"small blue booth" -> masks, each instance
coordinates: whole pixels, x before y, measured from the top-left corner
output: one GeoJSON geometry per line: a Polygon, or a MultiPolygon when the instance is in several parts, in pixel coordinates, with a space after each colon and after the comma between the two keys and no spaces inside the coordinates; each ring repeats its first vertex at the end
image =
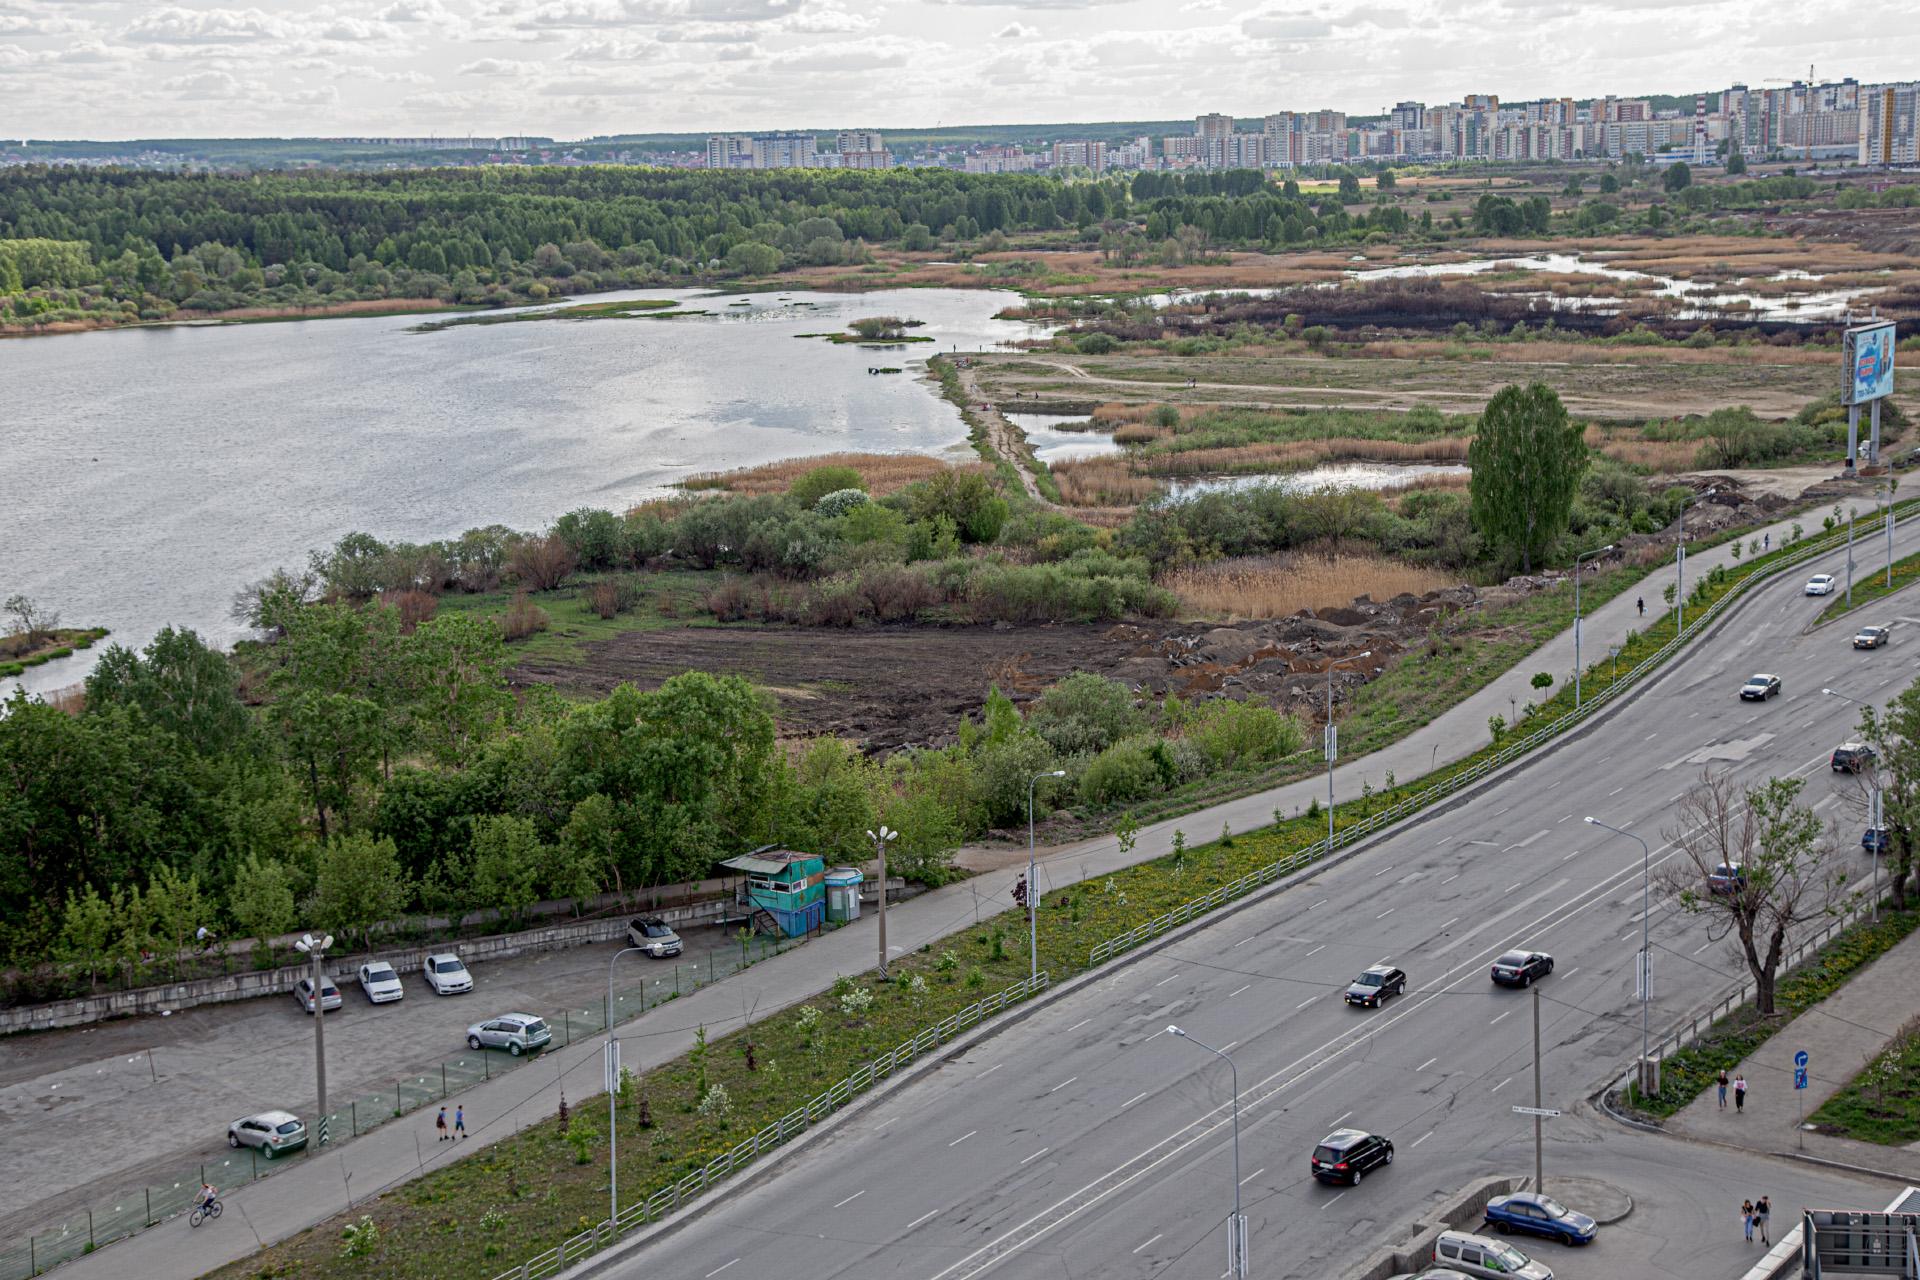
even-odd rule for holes
{"type": "Polygon", "coordinates": [[[747,875],[747,886],[739,892],[738,899],[750,912],[765,911],[785,936],[797,937],[821,928],[826,918],[825,863],[820,856],[768,847],[722,861],[720,865],[747,875]]]}

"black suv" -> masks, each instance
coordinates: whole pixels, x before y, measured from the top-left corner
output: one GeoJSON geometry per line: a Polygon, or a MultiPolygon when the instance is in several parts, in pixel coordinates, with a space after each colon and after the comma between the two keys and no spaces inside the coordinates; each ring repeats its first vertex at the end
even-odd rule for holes
{"type": "Polygon", "coordinates": [[[1495,984],[1523,987],[1551,973],[1554,966],[1553,958],[1549,954],[1521,951],[1510,951],[1500,956],[1492,965],[1491,976],[1495,984]]]}
{"type": "Polygon", "coordinates": [[[1367,969],[1354,980],[1345,993],[1345,1002],[1366,1007],[1378,1007],[1390,996],[1405,993],[1406,975],[1402,970],[1386,965],[1376,965],[1367,969]]]}
{"type": "Polygon", "coordinates": [[[1858,773],[1873,763],[1878,758],[1873,748],[1865,744],[1856,742],[1843,744],[1835,749],[1830,757],[1830,769],[1835,772],[1858,773]]]}
{"type": "Polygon", "coordinates": [[[1311,1158],[1312,1175],[1320,1181],[1358,1186],[1367,1170],[1393,1163],[1394,1147],[1390,1140],[1356,1129],[1340,1129],[1329,1135],[1315,1148],[1311,1158]]]}

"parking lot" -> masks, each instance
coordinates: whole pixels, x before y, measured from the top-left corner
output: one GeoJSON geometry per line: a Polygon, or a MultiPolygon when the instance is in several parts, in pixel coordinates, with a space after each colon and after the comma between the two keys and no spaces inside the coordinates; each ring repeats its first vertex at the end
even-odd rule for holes
{"type": "MultiPolygon", "coordinates": [[[[12,1168],[32,1162],[33,1176],[10,1179],[0,1189],[0,1236],[42,1230],[64,1215],[101,1206],[151,1184],[168,1185],[231,1156],[224,1138],[229,1122],[254,1112],[282,1107],[310,1120],[315,1104],[313,1024],[289,994],[0,1040],[0,1122],[12,1168]]],[[[438,998],[417,972],[402,975],[407,994],[402,1001],[373,1007],[354,980],[359,959],[344,954],[328,962],[342,993],[342,1008],[325,1016],[329,1102],[340,1112],[356,1101],[368,1123],[390,1118],[394,1105],[418,1106],[427,1092],[459,1088],[463,1079],[507,1065],[506,1053],[467,1054],[466,1028],[503,1012],[524,1011],[550,1019],[556,1047],[568,1040],[573,1019],[599,1029],[610,960],[623,943],[608,943],[472,965],[473,992],[438,998]]],[[[636,954],[620,958],[615,984],[630,1012],[644,980],[649,1004],[738,965],[739,943],[717,928],[693,926],[683,933],[686,953],[672,961],[636,954]]],[[[432,1128],[432,1108],[408,1122],[432,1128]]]]}

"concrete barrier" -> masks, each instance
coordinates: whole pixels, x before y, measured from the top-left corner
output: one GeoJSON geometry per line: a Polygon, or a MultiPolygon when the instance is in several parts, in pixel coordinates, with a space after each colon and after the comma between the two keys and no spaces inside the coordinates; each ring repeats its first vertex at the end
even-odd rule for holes
{"type": "MultiPolygon", "coordinates": [[[[309,966],[303,964],[132,989],[0,1011],[0,1034],[84,1025],[110,1019],[290,993],[298,980],[308,974],[309,966]]],[[[401,973],[419,971],[426,955],[452,950],[470,965],[535,953],[603,943],[625,937],[628,915],[614,917],[400,949],[330,959],[329,970],[343,985],[362,962],[384,960],[401,973]]],[[[722,916],[733,904],[722,899],[640,912],[676,927],[698,925],[722,916]]]]}
{"type": "Polygon", "coordinates": [[[1345,1280],[1387,1280],[1406,1273],[1417,1273],[1431,1266],[1432,1253],[1439,1235],[1446,1230],[1471,1230],[1481,1222],[1486,1205],[1494,1197],[1507,1194],[1526,1184],[1527,1180],[1503,1177],[1490,1177],[1475,1181],[1404,1229],[1404,1242],[1380,1248],[1345,1276],[1345,1280]]]}

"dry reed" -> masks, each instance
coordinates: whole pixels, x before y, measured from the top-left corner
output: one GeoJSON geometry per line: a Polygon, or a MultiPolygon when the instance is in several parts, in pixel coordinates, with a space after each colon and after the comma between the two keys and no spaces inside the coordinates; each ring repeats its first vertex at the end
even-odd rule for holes
{"type": "Polygon", "coordinates": [[[1271,442],[1147,454],[1141,460],[1150,473],[1158,475],[1220,474],[1305,469],[1325,463],[1356,460],[1404,463],[1457,463],[1466,461],[1469,442],[1468,437],[1446,437],[1414,442],[1345,438],[1305,441],[1271,442]]]}
{"type": "Polygon", "coordinates": [[[847,452],[780,460],[744,469],[693,475],[680,483],[687,490],[719,489],[738,494],[759,495],[786,493],[802,475],[822,466],[846,466],[859,472],[870,494],[882,497],[946,470],[950,464],[930,455],[847,452]]]}
{"type": "Polygon", "coordinates": [[[1439,570],[1372,555],[1347,555],[1335,557],[1242,557],[1183,569],[1163,576],[1160,585],[1170,588],[1189,609],[1230,618],[1278,618],[1306,609],[1343,607],[1362,594],[1380,602],[1404,593],[1422,594],[1458,584],[1456,579],[1439,570]]]}
{"type": "Polygon", "coordinates": [[[1108,507],[1138,504],[1158,495],[1160,484],[1150,477],[1134,473],[1129,459],[1106,456],[1064,461],[1053,465],[1050,469],[1065,505],[1078,508],[1108,507]]]}

